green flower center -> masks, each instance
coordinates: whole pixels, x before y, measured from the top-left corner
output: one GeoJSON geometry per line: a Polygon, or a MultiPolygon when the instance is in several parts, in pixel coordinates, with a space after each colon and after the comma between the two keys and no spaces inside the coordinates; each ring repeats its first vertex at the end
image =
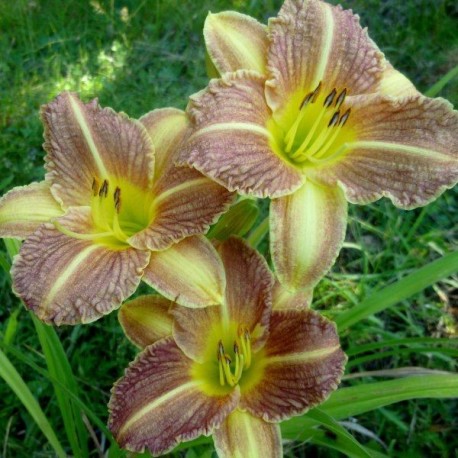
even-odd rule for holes
{"type": "Polygon", "coordinates": [[[262,377],[263,371],[263,349],[253,353],[252,347],[252,336],[247,326],[231,323],[230,327],[223,332],[222,326],[217,326],[210,331],[207,342],[206,361],[202,363],[194,363],[192,371],[193,378],[203,382],[203,390],[210,395],[227,393],[239,384],[241,391],[246,391],[259,382],[262,377]]]}
{"type": "Polygon", "coordinates": [[[336,160],[345,153],[347,144],[353,140],[354,136],[351,128],[349,128],[347,122],[351,114],[351,108],[345,109],[344,104],[347,94],[346,88],[340,91],[335,88],[327,94],[323,90],[321,81],[318,86],[301,99],[297,96],[293,97],[291,103],[285,113],[282,120],[278,123],[272,119],[268,128],[273,134],[274,141],[272,147],[279,154],[297,167],[303,167],[318,166],[336,160]]]}
{"type": "Polygon", "coordinates": [[[120,180],[100,180],[94,178],[92,184],[92,196],[90,202],[92,219],[95,231],[82,234],[71,231],[58,222],[54,223],[58,230],[71,237],[83,240],[89,240],[115,248],[124,248],[128,245],[127,240],[133,235],[148,227],[154,216],[154,199],[152,195],[126,181],[120,180]]]}

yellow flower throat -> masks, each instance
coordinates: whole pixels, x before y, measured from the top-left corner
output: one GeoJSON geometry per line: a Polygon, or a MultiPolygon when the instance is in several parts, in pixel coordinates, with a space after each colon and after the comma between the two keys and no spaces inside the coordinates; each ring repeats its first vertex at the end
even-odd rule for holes
{"type": "Polygon", "coordinates": [[[116,248],[122,248],[128,246],[128,238],[147,227],[152,219],[154,211],[154,197],[128,182],[114,179],[110,183],[109,179],[100,180],[94,177],[92,182],[90,204],[93,227],[91,233],[77,233],[65,227],[58,221],[53,223],[59,231],[71,237],[83,240],[89,240],[116,248]]]}
{"type": "Polygon", "coordinates": [[[272,128],[276,143],[273,147],[275,151],[286,158],[295,165],[300,167],[321,165],[339,158],[346,151],[346,143],[353,139],[352,129],[347,127],[347,122],[351,114],[351,109],[343,107],[347,94],[347,88],[339,91],[335,88],[326,95],[323,90],[321,81],[316,88],[301,99],[299,106],[297,104],[298,98],[294,97],[287,114],[288,119],[293,121],[280,122],[283,128],[272,128]]]}

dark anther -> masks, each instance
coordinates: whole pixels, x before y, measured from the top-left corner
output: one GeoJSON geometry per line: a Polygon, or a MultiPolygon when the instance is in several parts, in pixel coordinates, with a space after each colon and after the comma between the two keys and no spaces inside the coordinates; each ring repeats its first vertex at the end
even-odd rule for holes
{"type": "Polygon", "coordinates": [[[234,342],[234,344],[233,349],[235,354],[238,354],[239,352],[239,348],[236,342],[234,342]]]}
{"type": "Polygon", "coordinates": [[[339,124],[341,126],[343,126],[345,124],[349,117],[351,112],[351,109],[348,109],[341,118],[339,124]]]}
{"type": "Polygon", "coordinates": [[[98,180],[95,178],[93,178],[92,187],[93,195],[94,197],[97,196],[98,192],[98,186],[99,188],[98,180]]]}
{"type": "Polygon", "coordinates": [[[340,113],[338,110],[332,117],[328,125],[328,127],[331,127],[336,125],[339,119],[340,113]]]}
{"type": "Polygon", "coordinates": [[[227,364],[230,365],[232,362],[232,360],[229,355],[225,354],[224,357],[225,359],[227,364]]]}
{"type": "Polygon", "coordinates": [[[121,206],[121,189],[118,187],[116,187],[113,197],[114,197],[115,208],[118,214],[119,214],[121,206]]]}
{"type": "Polygon", "coordinates": [[[321,80],[320,82],[314,91],[313,90],[312,97],[312,102],[313,104],[316,100],[321,90],[322,85],[321,80]]]}
{"type": "Polygon", "coordinates": [[[99,191],[99,197],[107,197],[108,191],[108,181],[106,180],[104,180],[102,186],[99,191]]]}
{"type": "Polygon", "coordinates": [[[305,97],[300,106],[299,109],[300,110],[309,103],[313,95],[313,92],[311,92],[305,97]]]}
{"type": "Polygon", "coordinates": [[[336,97],[337,92],[335,88],[334,88],[331,93],[327,96],[323,104],[326,108],[330,106],[333,102],[335,95],[336,97]]]}
{"type": "Polygon", "coordinates": [[[221,340],[218,342],[217,357],[218,360],[222,359],[223,356],[224,358],[225,352],[224,347],[222,342],[221,340]]]}
{"type": "Polygon", "coordinates": [[[347,91],[345,87],[344,89],[339,95],[336,101],[336,107],[338,110],[344,101],[346,97],[347,91]]]}

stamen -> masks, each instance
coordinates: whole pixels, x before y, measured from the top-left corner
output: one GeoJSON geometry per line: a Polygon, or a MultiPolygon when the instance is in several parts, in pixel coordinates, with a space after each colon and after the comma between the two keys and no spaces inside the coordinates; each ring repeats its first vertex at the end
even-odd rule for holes
{"type": "Polygon", "coordinates": [[[102,186],[99,191],[99,197],[107,197],[109,184],[107,180],[105,179],[103,182],[102,186]]]}
{"type": "Polygon", "coordinates": [[[334,88],[332,92],[327,96],[323,104],[323,106],[327,108],[327,107],[331,106],[335,96],[336,96],[337,92],[335,88],[334,88]]]}
{"type": "Polygon", "coordinates": [[[245,364],[245,368],[249,368],[251,364],[251,339],[249,331],[246,327],[245,329],[244,336],[245,343],[247,350],[244,354],[246,357],[245,364]]]}
{"type": "Polygon", "coordinates": [[[90,241],[108,237],[112,235],[112,233],[110,232],[94,233],[85,234],[77,233],[66,228],[56,221],[53,222],[53,223],[57,230],[62,233],[70,237],[75,238],[81,240],[88,240],[90,241]]]}
{"type": "Polygon", "coordinates": [[[302,110],[310,101],[313,95],[313,92],[311,92],[307,95],[306,95],[299,107],[299,110],[302,110]]]}
{"type": "Polygon", "coordinates": [[[121,203],[121,189],[118,187],[116,187],[113,197],[114,197],[115,208],[117,213],[119,214],[120,213],[121,203]]]}
{"type": "Polygon", "coordinates": [[[351,109],[349,108],[344,114],[341,118],[339,124],[341,126],[343,126],[347,121],[351,113],[351,109]]]}
{"type": "Polygon", "coordinates": [[[341,92],[337,98],[336,103],[336,107],[338,110],[344,101],[346,97],[347,91],[345,87],[342,92],[341,92]]]}
{"type": "Polygon", "coordinates": [[[313,102],[314,104],[318,97],[322,87],[322,82],[320,81],[318,85],[314,91],[313,90],[312,97],[312,104],[313,102]]]}
{"type": "Polygon", "coordinates": [[[94,177],[93,179],[92,186],[93,196],[96,197],[99,191],[99,184],[98,180],[94,177]]]}
{"type": "Polygon", "coordinates": [[[332,117],[329,123],[328,122],[328,127],[332,127],[336,125],[339,119],[340,113],[338,110],[332,117]]]}

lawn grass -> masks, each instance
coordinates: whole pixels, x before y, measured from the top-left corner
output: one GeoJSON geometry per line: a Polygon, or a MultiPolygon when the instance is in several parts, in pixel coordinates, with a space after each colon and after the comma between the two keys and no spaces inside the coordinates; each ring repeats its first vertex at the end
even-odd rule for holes
{"type": "MultiPolygon", "coordinates": [[[[102,104],[137,117],[155,108],[166,106],[185,108],[188,96],[206,85],[202,28],[206,12],[235,9],[264,21],[277,12],[282,2],[278,0],[205,0],[201,1],[171,0],[80,1],[76,0],[18,0],[2,3],[0,18],[0,192],[43,178],[42,128],[38,108],[64,90],[77,91],[85,101],[97,96],[102,104]]],[[[358,303],[375,291],[450,251],[456,250],[458,202],[456,190],[450,190],[428,207],[408,212],[396,209],[385,199],[365,207],[351,206],[347,243],[331,273],[316,288],[314,306],[331,316],[358,303]]],[[[458,63],[458,5],[452,0],[349,0],[341,3],[358,13],[374,39],[393,64],[410,78],[424,92],[458,63]]],[[[403,457],[415,456],[446,457],[458,446],[456,402],[424,399],[397,404],[359,416],[353,422],[358,440],[392,456],[403,457]],[[379,438],[387,447],[379,446],[374,437],[379,438]]],[[[137,351],[123,336],[114,313],[88,326],[65,327],[57,331],[78,383],[81,400],[105,422],[110,388],[137,351]]],[[[350,349],[369,342],[406,338],[458,336],[456,317],[458,280],[450,278],[355,326],[342,335],[343,347],[350,349]]],[[[6,272],[0,275],[0,333],[4,338],[27,358],[19,360],[12,351],[7,354],[39,402],[64,446],[69,447],[52,384],[49,379],[29,367],[28,361],[42,368],[46,365],[32,320],[10,291],[10,280],[6,272]],[[17,328],[12,327],[10,316],[17,313],[17,328]]],[[[54,457],[50,446],[20,402],[5,384],[0,385],[0,457],[54,457]]],[[[379,349],[383,357],[352,367],[349,372],[420,366],[430,369],[456,371],[456,360],[446,353],[402,352],[389,353],[392,348],[379,349]]],[[[334,457],[339,455],[328,449],[297,443],[284,449],[292,456],[334,457]]],[[[439,94],[458,104],[458,78],[454,78],[439,94]]],[[[188,456],[201,456],[210,448],[205,445],[188,452],[188,456]]],[[[90,441],[91,456],[99,456],[94,443],[90,441]]],[[[348,380],[343,385],[362,382],[348,380]]],[[[0,261],[7,258],[2,251],[0,261]]]]}

